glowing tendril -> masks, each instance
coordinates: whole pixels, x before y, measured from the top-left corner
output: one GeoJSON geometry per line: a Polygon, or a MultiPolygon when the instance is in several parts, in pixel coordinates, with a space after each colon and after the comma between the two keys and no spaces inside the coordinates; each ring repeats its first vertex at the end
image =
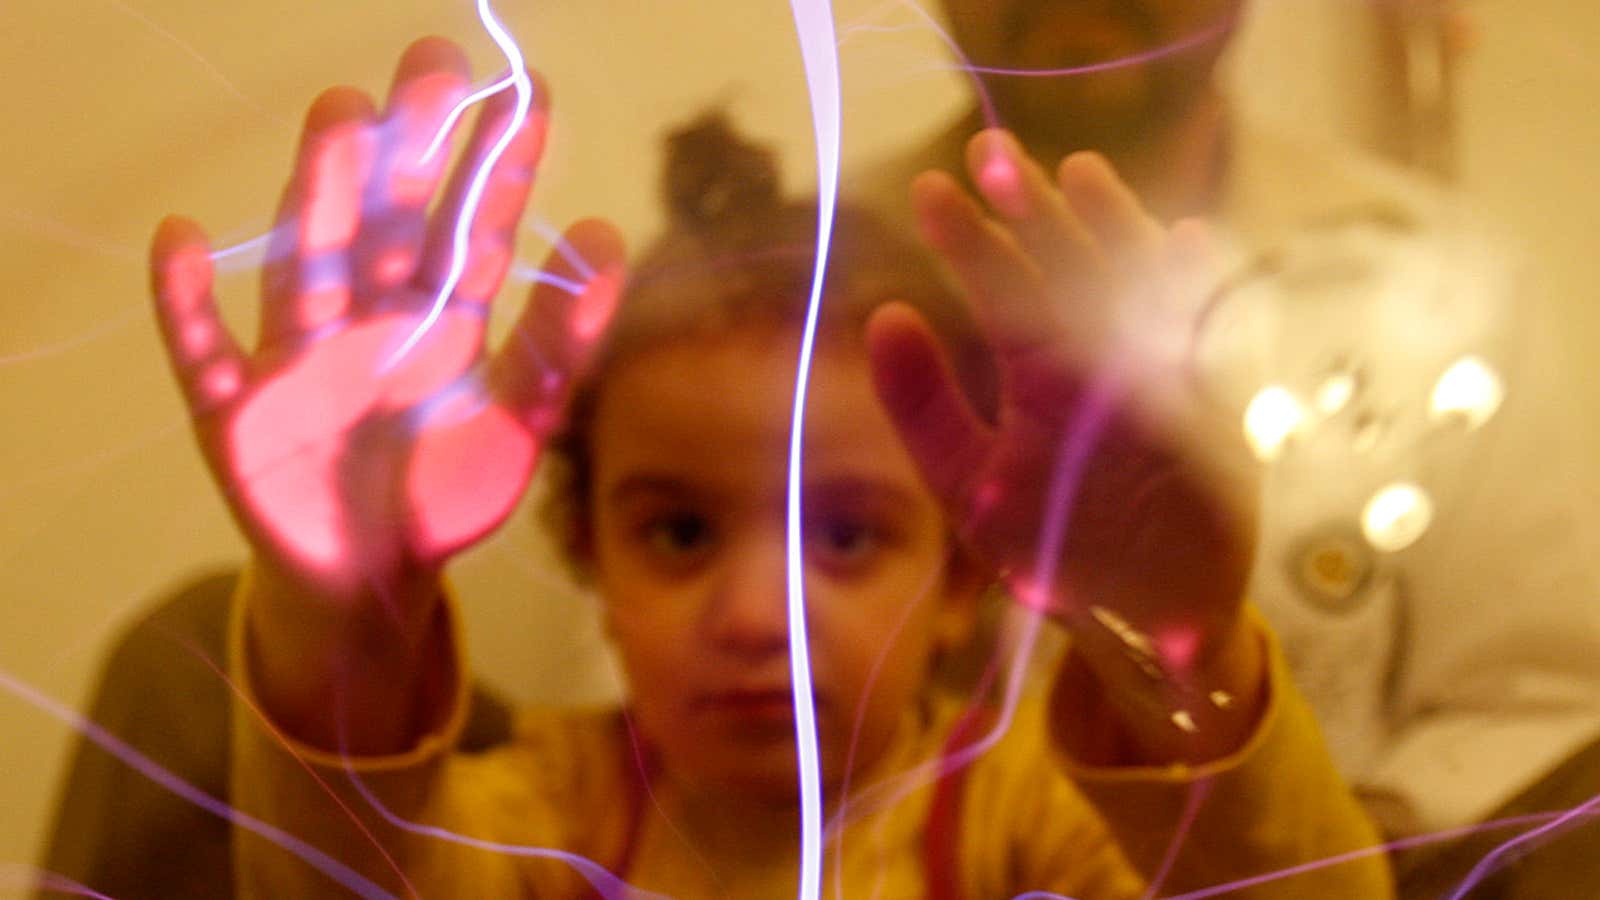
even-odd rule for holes
{"type": "Polygon", "coordinates": [[[35,891],[57,893],[94,898],[98,900],[116,900],[107,895],[97,892],[78,882],[57,873],[38,869],[27,865],[11,863],[0,863],[0,888],[31,889],[35,891]]]}
{"type": "Polygon", "coordinates": [[[591,265],[566,239],[554,226],[534,216],[528,226],[570,264],[574,267],[575,272],[586,282],[597,278],[597,273],[591,265]]]}
{"type": "Polygon", "coordinates": [[[153,782],[202,809],[239,827],[249,830],[287,850],[359,896],[376,900],[398,900],[394,896],[349,867],[295,836],[226,804],[176,775],[93,721],[36,690],[4,670],[0,670],[0,687],[30,705],[63,723],[153,782]]]}
{"type": "Polygon", "coordinates": [[[1584,818],[1593,817],[1600,808],[1600,795],[1558,816],[1549,822],[1506,841],[1484,856],[1449,895],[1447,900],[1462,900],[1485,878],[1497,868],[1512,861],[1516,851],[1529,852],[1539,844],[1559,836],[1560,832],[1577,824],[1584,818]]]}
{"type": "Polygon", "coordinates": [[[583,856],[559,849],[512,844],[483,839],[450,831],[441,827],[414,822],[400,817],[383,804],[350,766],[347,758],[345,771],[349,781],[371,808],[393,827],[417,835],[512,857],[550,859],[565,862],[578,872],[605,900],[670,900],[662,894],[644,891],[631,886],[603,866],[583,856]]]}
{"type": "Polygon", "coordinates": [[[518,265],[511,270],[511,278],[531,283],[546,284],[554,286],[575,297],[581,295],[585,286],[580,282],[550,273],[530,265],[518,265]]]}
{"type": "Polygon", "coordinates": [[[471,227],[494,168],[527,120],[532,102],[532,83],[520,48],[495,15],[488,0],[477,0],[477,10],[481,21],[493,40],[505,55],[511,68],[510,78],[517,95],[513,115],[504,132],[481,162],[469,185],[459,218],[455,224],[450,267],[447,275],[424,318],[384,365],[385,371],[409,353],[438,320],[463,276],[467,264],[471,227]]]}
{"type": "Polygon", "coordinates": [[[1234,30],[1239,18],[1231,14],[1210,25],[1169,43],[1143,51],[1100,62],[1068,67],[1037,69],[1014,68],[976,65],[966,62],[956,67],[966,72],[1011,77],[1048,78],[1090,74],[1140,66],[1189,51],[1222,39],[1234,30]]]}
{"type": "Polygon", "coordinates": [[[212,251],[210,257],[213,263],[221,263],[237,260],[230,265],[218,266],[219,271],[226,271],[233,267],[242,270],[258,267],[264,260],[258,251],[264,255],[269,249],[274,237],[278,234],[279,229],[273,229],[262,234],[212,251]]]}
{"type": "Polygon", "coordinates": [[[442,147],[461,117],[473,106],[516,84],[514,76],[508,76],[474,92],[456,104],[436,132],[428,147],[417,164],[424,165],[430,163],[442,147]]]}
{"type": "Polygon", "coordinates": [[[815,900],[821,896],[822,804],[814,700],[805,611],[801,515],[801,455],[806,397],[837,197],[840,149],[841,97],[837,42],[831,8],[826,0],[790,0],[808,83],[817,150],[818,182],[818,234],[813,275],[799,358],[790,436],[786,528],[787,601],[792,692],[795,715],[801,810],[801,855],[799,891],[800,900],[815,900]]]}

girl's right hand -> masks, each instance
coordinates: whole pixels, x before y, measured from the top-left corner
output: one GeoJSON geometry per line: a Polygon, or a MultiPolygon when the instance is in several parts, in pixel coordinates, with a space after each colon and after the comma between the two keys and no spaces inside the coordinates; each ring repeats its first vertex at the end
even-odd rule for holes
{"type": "Polygon", "coordinates": [[[553,255],[510,338],[492,357],[484,351],[489,306],[513,261],[515,233],[530,189],[547,121],[542,83],[534,81],[532,106],[514,134],[516,91],[504,89],[483,104],[472,139],[437,204],[432,203],[449,165],[449,146],[427,159],[425,153],[470,88],[466,58],[453,43],[435,38],[418,41],[403,56],[383,113],[354,88],[331,88],[314,102],[274,229],[263,279],[260,339],[254,353],[243,353],[218,317],[212,295],[213,267],[206,236],[192,221],[169,217],[155,233],[151,264],[158,317],[174,370],[185,392],[203,454],[255,552],[258,575],[336,609],[380,598],[429,595],[445,560],[495,529],[511,511],[531,477],[539,450],[564,413],[569,387],[608,324],[622,279],[622,243],[612,226],[595,220],[568,231],[566,252],[553,255]],[[463,253],[455,248],[457,222],[470,211],[479,171],[503,142],[505,148],[486,177],[463,253]]]}
{"type": "MultiPolygon", "coordinates": [[[[869,322],[868,337],[877,388],[909,449],[966,545],[1004,578],[1014,597],[1057,619],[1075,638],[1066,673],[1089,673],[1116,713],[1095,724],[1127,732],[1142,764],[1210,760],[1234,751],[1252,731],[1267,677],[1258,636],[1241,612],[1255,544],[1258,470],[1238,429],[1205,403],[1190,372],[1184,340],[1198,298],[1205,294],[1203,233],[1194,221],[1168,230],[1153,217],[1102,156],[1075,153],[1051,177],[1008,132],[989,129],[969,143],[967,163],[984,205],[943,172],[925,173],[912,188],[923,236],[952,269],[994,349],[1003,389],[996,419],[988,422],[970,405],[934,332],[910,307],[888,304],[869,322]]],[[[1062,732],[1084,735],[1092,729],[1080,722],[1062,732]]]]}

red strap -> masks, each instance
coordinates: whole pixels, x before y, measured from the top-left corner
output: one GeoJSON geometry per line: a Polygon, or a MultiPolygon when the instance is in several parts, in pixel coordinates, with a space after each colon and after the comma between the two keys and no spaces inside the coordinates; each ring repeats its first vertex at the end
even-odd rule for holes
{"type": "Polygon", "coordinates": [[[960,857],[961,814],[965,783],[973,760],[963,760],[947,771],[945,765],[987,733],[993,720],[993,710],[987,706],[975,705],[967,708],[952,728],[939,757],[941,774],[935,786],[924,833],[924,876],[927,900],[963,900],[960,857]]]}

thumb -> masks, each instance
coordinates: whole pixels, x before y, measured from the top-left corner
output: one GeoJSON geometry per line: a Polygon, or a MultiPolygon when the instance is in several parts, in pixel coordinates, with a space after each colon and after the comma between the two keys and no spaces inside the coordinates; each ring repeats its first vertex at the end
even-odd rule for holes
{"type": "Polygon", "coordinates": [[[992,429],[978,416],[960,388],[944,350],[922,316],[903,303],[891,303],[877,310],[867,324],[867,345],[876,390],[900,436],[930,488],[951,511],[960,513],[968,492],[968,484],[988,457],[992,441],[992,429]]]}

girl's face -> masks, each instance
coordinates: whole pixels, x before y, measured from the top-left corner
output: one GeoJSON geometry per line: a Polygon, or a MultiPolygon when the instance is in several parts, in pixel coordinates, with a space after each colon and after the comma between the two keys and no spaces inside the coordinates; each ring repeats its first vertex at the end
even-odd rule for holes
{"type": "MultiPolygon", "coordinates": [[[[788,803],[797,795],[786,610],[785,490],[798,335],[794,328],[746,326],[721,335],[679,339],[622,361],[604,377],[588,439],[592,461],[593,571],[607,607],[608,627],[627,671],[636,721],[671,776],[684,786],[788,803]]],[[[837,339],[820,343],[811,377],[803,455],[803,537],[809,634],[825,782],[836,786],[844,776],[859,713],[852,766],[859,771],[879,756],[919,695],[935,648],[967,638],[980,581],[970,565],[957,565],[945,521],[874,394],[864,351],[837,339]]]]}

